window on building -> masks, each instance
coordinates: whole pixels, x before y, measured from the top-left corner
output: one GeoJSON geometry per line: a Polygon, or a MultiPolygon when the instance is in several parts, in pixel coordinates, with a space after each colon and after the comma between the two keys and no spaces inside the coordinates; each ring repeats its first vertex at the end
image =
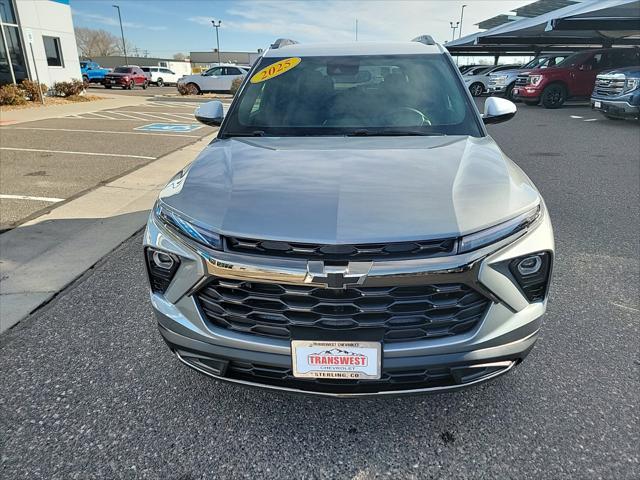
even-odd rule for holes
{"type": "Polygon", "coordinates": [[[13,82],[13,77],[12,77],[9,63],[7,55],[4,46],[4,42],[0,41],[0,85],[8,84],[13,82]]]}
{"type": "Polygon", "coordinates": [[[13,24],[17,24],[12,4],[11,0],[0,0],[0,18],[3,23],[13,24]]]}
{"type": "Polygon", "coordinates": [[[43,39],[48,66],[52,66],[63,67],[63,61],[60,44],[60,39],[56,37],[42,36],[43,39]]]}
{"type": "Polygon", "coordinates": [[[18,27],[4,25],[3,27],[7,44],[8,52],[7,52],[12,66],[16,82],[19,83],[23,80],[28,78],[28,73],[18,30],[18,27]]]}

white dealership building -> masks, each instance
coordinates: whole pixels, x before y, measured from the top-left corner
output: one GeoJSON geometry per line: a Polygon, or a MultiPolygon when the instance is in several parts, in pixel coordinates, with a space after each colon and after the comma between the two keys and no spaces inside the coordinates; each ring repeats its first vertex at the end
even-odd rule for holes
{"type": "Polygon", "coordinates": [[[82,78],[81,74],[69,0],[0,0],[1,37],[0,48],[0,84],[18,83],[27,78],[34,80],[38,79],[49,86],[56,82],[82,78]]]}

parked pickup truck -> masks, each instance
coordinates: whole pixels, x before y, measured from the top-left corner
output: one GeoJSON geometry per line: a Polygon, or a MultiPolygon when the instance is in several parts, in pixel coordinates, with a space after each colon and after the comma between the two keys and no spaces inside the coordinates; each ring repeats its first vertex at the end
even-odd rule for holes
{"type": "Polygon", "coordinates": [[[102,67],[95,62],[91,61],[82,61],[80,63],[82,78],[85,85],[91,83],[102,83],[106,74],[111,73],[111,69],[102,67]]]}
{"type": "Polygon", "coordinates": [[[568,57],[554,68],[540,69],[535,69],[526,74],[518,75],[513,92],[514,98],[522,100],[526,105],[536,105],[540,102],[546,108],[560,108],[568,98],[578,97],[589,98],[593,90],[596,76],[603,71],[640,64],[640,49],[635,47],[629,48],[611,48],[591,50],[578,52],[568,57]]]}
{"type": "Polygon", "coordinates": [[[570,54],[564,53],[556,53],[538,56],[525,65],[520,69],[513,69],[489,74],[488,92],[493,95],[503,95],[512,101],[513,98],[513,89],[515,86],[518,75],[528,74],[531,69],[539,69],[553,67],[566,58],[570,54]]]}
{"type": "Polygon", "coordinates": [[[638,66],[616,69],[601,73],[596,78],[595,87],[591,97],[591,107],[596,110],[600,111],[605,117],[613,119],[627,118],[634,119],[640,119],[640,63],[638,66]]]}

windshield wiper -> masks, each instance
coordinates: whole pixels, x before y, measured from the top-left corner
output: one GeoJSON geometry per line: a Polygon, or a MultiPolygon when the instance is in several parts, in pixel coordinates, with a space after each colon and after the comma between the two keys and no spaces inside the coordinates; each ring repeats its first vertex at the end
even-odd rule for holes
{"type": "Polygon", "coordinates": [[[358,129],[353,131],[346,134],[346,136],[439,136],[444,135],[439,133],[428,133],[420,131],[412,130],[394,130],[376,131],[372,131],[365,129],[358,129]]]}
{"type": "Polygon", "coordinates": [[[224,134],[225,138],[230,137],[260,137],[265,136],[265,132],[261,130],[256,130],[251,132],[246,132],[226,133],[224,134]]]}

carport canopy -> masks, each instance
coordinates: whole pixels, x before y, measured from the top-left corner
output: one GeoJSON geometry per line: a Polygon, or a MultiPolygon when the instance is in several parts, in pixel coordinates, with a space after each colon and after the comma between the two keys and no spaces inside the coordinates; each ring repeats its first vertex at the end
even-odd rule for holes
{"type": "Polygon", "coordinates": [[[562,44],[567,45],[602,44],[609,45],[640,44],[640,0],[586,0],[536,17],[519,20],[502,25],[488,31],[477,34],[474,43],[485,45],[553,45],[562,44]]]}

